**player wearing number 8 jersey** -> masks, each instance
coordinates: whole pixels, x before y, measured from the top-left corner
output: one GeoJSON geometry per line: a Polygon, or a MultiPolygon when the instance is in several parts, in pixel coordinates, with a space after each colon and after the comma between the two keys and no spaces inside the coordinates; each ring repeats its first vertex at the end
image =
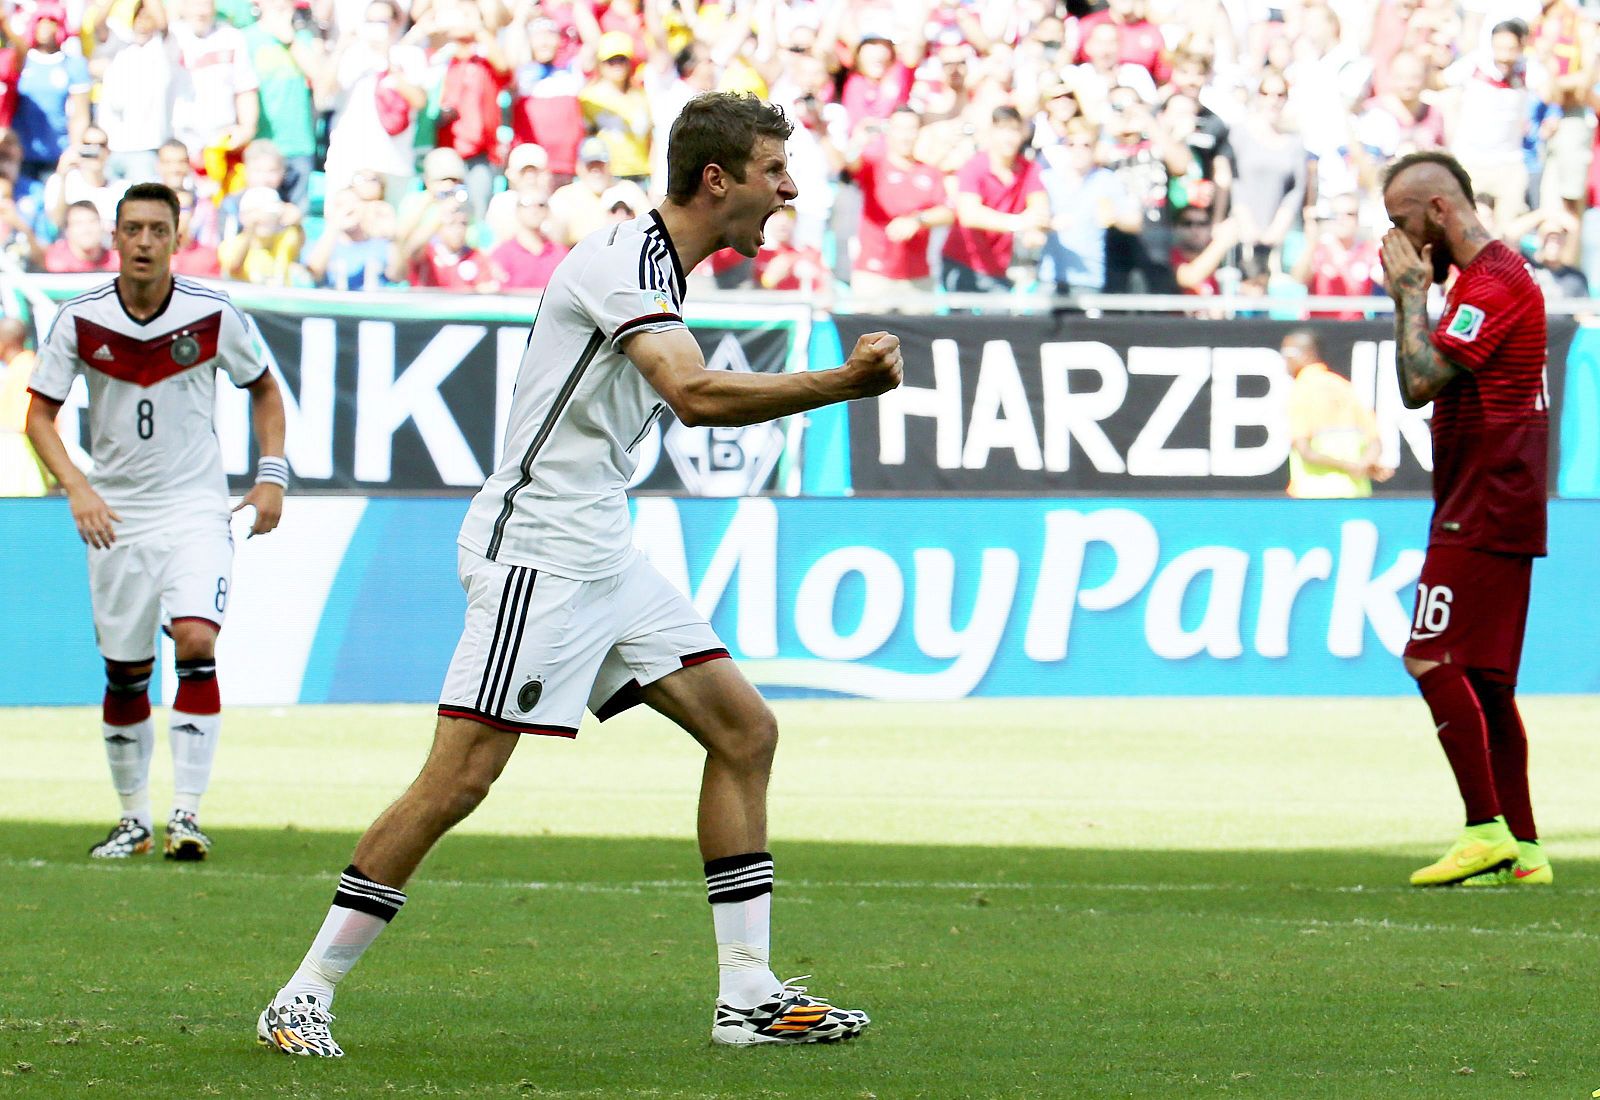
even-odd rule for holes
{"type": "Polygon", "coordinates": [[[1383,198],[1394,226],[1384,238],[1381,257],[1396,310],[1396,361],[1403,400],[1412,409],[1433,401],[1434,511],[1405,663],[1428,705],[1466,808],[1466,829],[1441,860],[1412,874],[1414,885],[1550,884],[1554,875],[1539,843],[1528,787],[1527,739],[1514,696],[1526,624],[1532,559],[1545,554],[1549,411],[1544,382],[1546,339],[1544,300],[1520,256],[1489,235],[1475,217],[1471,181],[1453,157],[1429,151],[1403,157],[1386,172],[1383,198]],[[1443,282],[1453,266],[1459,270],[1436,328],[1429,330],[1425,302],[1429,282],[1443,282]]]}
{"type": "Polygon", "coordinates": [[[175,194],[161,184],[131,186],[118,206],[114,240],[121,259],[121,276],[63,305],[42,345],[30,384],[29,438],[66,493],[79,533],[86,543],[96,639],[107,668],[102,734],[123,815],[91,856],[121,858],[150,851],[153,831],[147,778],[155,741],[147,689],[153,666],[157,630],[164,624],[174,641],[179,684],[169,722],[176,795],[166,831],[165,855],[175,859],[205,859],[211,842],[198,826],[199,802],[207,787],[220,727],[220,700],[215,675],[215,642],[226,613],[232,556],[227,487],[213,421],[217,371],[250,393],[255,434],[262,456],[257,484],[240,504],[256,508],[253,534],[270,532],[278,522],[287,478],[282,397],[258,355],[249,325],[224,293],[170,274],[179,206],[175,194]],[[56,429],[55,418],[80,374],[87,384],[93,470],[87,477],[74,466],[56,429]]]}
{"type": "MultiPolygon", "coordinates": [[[[783,145],[793,130],[781,111],[749,95],[705,94],[685,105],[669,136],[667,201],[638,219],[597,229],[561,261],[543,295],[517,377],[501,463],[474,500],[458,539],[459,575],[468,600],[463,631],[444,681],[432,750],[412,786],[367,829],[339,880],[332,905],[299,967],[257,1019],[258,1040],[286,1054],[339,1057],[328,1026],[335,988],[407,900],[403,888],[433,845],[482,801],[524,735],[575,736],[586,708],[602,720],[639,702],[657,710],[692,735],[705,751],[697,826],[718,951],[718,994],[713,1014],[712,1040],[733,1045],[824,1042],[851,1038],[869,1023],[864,1012],[837,1008],[776,977],[769,964],[769,916],[775,872],[766,847],[766,791],[778,732],[770,709],[736,667],[703,615],[633,548],[625,489],[637,462],[636,446],[664,407],[688,425],[744,426],[887,391],[901,381],[899,341],[887,332],[863,335],[843,367],[796,375],[709,370],[682,317],[686,273],[721,247],[755,257],[766,221],[797,196],[783,145]]],[[[626,1026],[662,1027],[658,1003],[647,994],[626,1026]]]]}

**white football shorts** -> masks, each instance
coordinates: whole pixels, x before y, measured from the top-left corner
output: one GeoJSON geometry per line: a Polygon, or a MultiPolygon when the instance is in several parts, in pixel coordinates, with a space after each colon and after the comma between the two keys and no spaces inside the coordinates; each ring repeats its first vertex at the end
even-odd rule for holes
{"type": "Polygon", "coordinates": [[[636,551],[622,573],[586,582],[492,561],[463,548],[458,550],[458,573],[468,598],[464,629],[445,678],[439,708],[441,716],[466,718],[509,732],[575,737],[586,707],[603,720],[639,702],[638,689],[680,669],[730,655],[720,639],[691,603],[636,551]]]}
{"type": "Polygon", "coordinates": [[[190,617],[210,621],[220,630],[226,616],[234,548],[229,527],[225,523],[210,527],[151,531],[132,539],[120,539],[106,549],[88,548],[88,567],[92,608],[98,647],[104,659],[126,662],[151,660],[156,654],[156,632],[164,623],[190,617]]]}

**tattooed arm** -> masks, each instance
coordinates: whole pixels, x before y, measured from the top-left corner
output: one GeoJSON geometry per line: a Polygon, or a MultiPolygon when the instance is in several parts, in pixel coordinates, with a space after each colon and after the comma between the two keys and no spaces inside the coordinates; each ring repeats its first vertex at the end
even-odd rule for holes
{"type": "Polygon", "coordinates": [[[1396,365],[1402,399],[1407,408],[1416,409],[1426,405],[1463,369],[1440,354],[1430,339],[1430,328],[1426,311],[1426,290],[1415,295],[1407,294],[1396,297],[1395,319],[1396,331],[1396,365]]]}
{"type": "Polygon", "coordinates": [[[1425,245],[1420,256],[1410,242],[1398,229],[1392,229],[1384,236],[1380,253],[1388,289],[1395,303],[1396,365],[1402,399],[1407,408],[1420,408],[1429,402],[1464,369],[1441,355],[1431,342],[1426,307],[1427,291],[1432,270],[1431,247],[1425,245]]]}

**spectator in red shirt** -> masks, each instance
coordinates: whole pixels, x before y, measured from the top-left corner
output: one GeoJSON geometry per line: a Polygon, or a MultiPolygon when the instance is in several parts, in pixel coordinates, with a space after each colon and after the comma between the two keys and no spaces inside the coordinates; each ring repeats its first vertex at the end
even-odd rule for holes
{"type": "MultiPolygon", "coordinates": [[[[1358,297],[1378,293],[1381,268],[1377,242],[1360,238],[1359,199],[1354,194],[1336,197],[1326,208],[1309,210],[1305,218],[1306,242],[1292,272],[1295,278],[1306,285],[1312,296],[1358,297]]],[[[1328,317],[1344,320],[1358,320],[1365,315],[1359,310],[1312,313],[1312,317],[1328,317]]]]}
{"type": "Polygon", "coordinates": [[[760,287],[770,290],[799,291],[817,295],[822,305],[832,297],[832,278],[819,250],[794,244],[796,214],[792,208],[786,206],[768,219],[764,231],[764,240],[754,260],[755,280],[760,287]]]}
{"type": "Polygon", "coordinates": [[[525,44],[512,37],[519,50],[513,81],[511,120],[514,144],[536,144],[546,150],[555,188],[571,182],[577,173],[577,150],[585,136],[585,124],[578,96],[586,81],[574,65],[558,61],[563,45],[561,31],[553,20],[539,17],[528,24],[525,44]]]}
{"type": "MultiPolygon", "coordinates": [[[[1170,259],[1175,280],[1181,293],[1200,296],[1216,296],[1221,292],[1215,274],[1239,239],[1237,224],[1230,218],[1213,225],[1209,212],[1195,207],[1186,207],[1176,218],[1170,259]]],[[[1197,311],[1194,316],[1210,315],[1197,311]]]]}
{"type": "Polygon", "coordinates": [[[1023,234],[1025,244],[1041,247],[1052,221],[1038,163],[1022,154],[1027,128],[1018,110],[1004,105],[994,110],[986,140],[987,149],[977,152],[957,174],[956,219],[942,252],[941,284],[949,292],[983,292],[1012,289],[1007,273],[1012,257],[1015,234],[1023,234]]]}
{"type": "Polygon", "coordinates": [[[206,246],[198,241],[192,233],[192,225],[199,200],[192,189],[183,188],[175,192],[178,198],[180,211],[177,226],[178,245],[173,254],[171,268],[174,274],[200,278],[220,278],[220,266],[215,247],[206,246]]]}
{"type": "Polygon", "coordinates": [[[910,51],[914,56],[910,59],[897,57],[895,45],[886,38],[870,36],[862,39],[857,47],[851,73],[844,81],[841,102],[846,112],[851,132],[856,133],[866,121],[885,119],[897,107],[907,102],[912,87],[915,67],[921,62],[922,47],[920,42],[910,51]]]}
{"type": "Polygon", "coordinates": [[[501,290],[511,294],[540,292],[547,286],[556,267],[569,250],[546,236],[544,226],[550,215],[548,201],[532,193],[517,197],[515,235],[496,246],[489,255],[489,264],[493,278],[501,290]]]}
{"type": "MultiPolygon", "coordinates": [[[[1106,22],[1118,29],[1120,46],[1119,63],[1136,65],[1148,72],[1157,85],[1165,84],[1169,76],[1164,39],[1160,26],[1147,18],[1147,0],[1110,0],[1107,8],[1082,17],[1079,21],[1078,30],[1080,42],[1086,42],[1094,28],[1106,22]]],[[[1088,61],[1080,49],[1078,63],[1088,61]]]]}
{"type": "Polygon", "coordinates": [[[648,39],[642,7],[643,0],[606,0],[606,2],[593,4],[598,27],[602,33],[619,33],[627,35],[632,41],[634,57],[644,57],[648,51],[648,39]]]}
{"type": "Polygon", "coordinates": [[[82,200],[71,204],[67,207],[63,236],[45,250],[44,267],[48,273],[114,272],[121,268],[117,252],[106,247],[103,220],[93,202],[82,200]]]}
{"type": "Polygon", "coordinates": [[[11,127],[19,99],[18,87],[26,50],[15,41],[8,27],[0,25],[0,127],[11,127]]]}
{"type": "Polygon", "coordinates": [[[510,66],[494,35],[485,27],[482,11],[476,3],[458,3],[448,10],[447,40],[434,55],[435,65],[443,58],[444,69],[437,134],[437,146],[451,148],[465,160],[467,189],[476,218],[485,217],[497,174],[498,129],[501,115],[499,96],[510,75],[510,66]]]}
{"type": "Polygon", "coordinates": [[[934,285],[928,260],[930,228],[952,224],[956,216],[948,201],[943,172],[916,159],[915,151],[922,124],[917,112],[908,106],[896,109],[889,117],[883,140],[868,148],[851,170],[864,204],[857,235],[858,249],[851,278],[852,291],[862,295],[879,295],[903,289],[931,291],[934,285]]]}
{"type": "Polygon", "coordinates": [[[397,249],[390,271],[390,280],[399,281],[403,278],[414,287],[461,291],[493,292],[498,289],[490,266],[483,255],[467,241],[472,222],[470,206],[462,201],[444,205],[440,210],[434,232],[426,235],[415,233],[397,249]]]}

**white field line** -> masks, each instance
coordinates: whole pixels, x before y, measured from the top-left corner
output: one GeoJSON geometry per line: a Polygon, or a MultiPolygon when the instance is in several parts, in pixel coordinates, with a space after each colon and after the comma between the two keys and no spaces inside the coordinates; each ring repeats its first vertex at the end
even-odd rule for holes
{"type": "MultiPolygon", "coordinates": [[[[1244,894],[1269,892],[1293,895],[1397,895],[1448,897],[1506,896],[1525,888],[1499,890],[1419,891],[1416,887],[1363,885],[1321,886],[1266,883],[1091,883],[1010,881],[830,880],[779,878],[787,902],[808,900],[788,896],[789,890],[926,891],[1016,893],[1078,892],[1152,894],[1244,894]]],[[[612,895],[667,894],[704,895],[701,882],[685,879],[611,882],[581,881],[460,880],[424,878],[417,883],[424,888],[475,889],[612,895]]],[[[1503,934],[1503,929],[1473,929],[1442,925],[1407,924],[1358,918],[1348,922],[1326,922],[1313,919],[1229,917],[1233,920],[1321,927],[1366,927],[1406,931],[1461,931],[1503,934]]],[[[336,875],[325,871],[300,874],[239,870],[208,864],[189,873],[245,881],[292,882],[336,884],[336,875]]],[[[124,873],[125,867],[114,861],[56,861],[0,857],[0,870],[55,870],[95,873],[124,873]]],[[[1561,897],[1600,897],[1600,888],[1560,888],[1561,897]]],[[[1600,937],[1549,929],[1549,934],[1582,938],[1600,937]]]]}

